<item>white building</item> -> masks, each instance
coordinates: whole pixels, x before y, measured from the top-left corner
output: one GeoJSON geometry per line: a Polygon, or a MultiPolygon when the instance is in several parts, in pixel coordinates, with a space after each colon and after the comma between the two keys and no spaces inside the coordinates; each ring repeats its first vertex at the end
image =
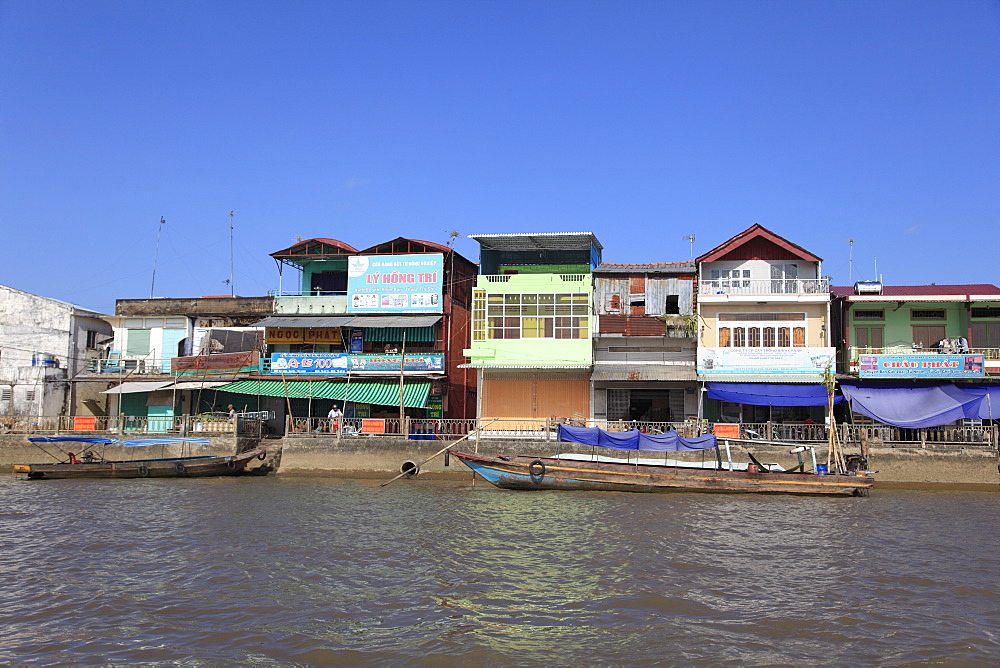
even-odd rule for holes
{"type": "Polygon", "coordinates": [[[100,392],[107,386],[72,382],[92,361],[101,357],[104,348],[112,339],[112,328],[102,314],[73,304],[0,285],[0,415],[21,418],[62,415],[101,415],[104,399],[100,392]]]}

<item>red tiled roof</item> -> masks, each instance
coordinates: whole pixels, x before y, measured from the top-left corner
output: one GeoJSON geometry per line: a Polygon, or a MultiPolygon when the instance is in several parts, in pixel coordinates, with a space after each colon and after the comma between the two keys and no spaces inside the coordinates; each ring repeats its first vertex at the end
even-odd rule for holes
{"type": "MultiPolygon", "coordinates": [[[[944,285],[929,284],[931,285],[901,286],[884,285],[881,295],[866,295],[870,297],[943,296],[988,295],[995,295],[1000,296],[1000,287],[990,284],[944,285]]],[[[831,293],[838,297],[849,297],[855,295],[853,286],[831,286],[831,293]]]]}

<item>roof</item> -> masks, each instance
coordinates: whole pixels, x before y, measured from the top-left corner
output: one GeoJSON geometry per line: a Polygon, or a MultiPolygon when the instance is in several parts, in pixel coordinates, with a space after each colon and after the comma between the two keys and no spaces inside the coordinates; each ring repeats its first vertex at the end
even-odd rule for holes
{"type": "Polygon", "coordinates": [[[255,323],[255,326],[266,327],[311,328],[358,327],[379,328],[412,327],[428,327],[434,325],[441,320],[442,315],[346,315],[344,316],[271,316],[255,323]]]}
{"type": "Polygon", "coordinates": [[[864,301],[877,301],[881,299],[912,296],[938,296],[945,297],[949,296],[966,298],[970,296],[995,296],[1000,297],[1000,287],[990,284],[943,285],[929,284],[930,285],[900,286],[883,285],[881,294],[875,294],[855,295],[853,286],[831,286],[830,290],[833,295],[837,297],[850,299],[858,297],[865,297],[864,301]]]}
{"type": "Polygon", "coordinates": [[[478,241],[482,249],[506,251],[549,250],[575,250],[588,249],[593,246],[602,251],[603,247],[592,232],[574,232],[562,233],[554,232],[552,233],[525,233],[469,235],[468,238],[478,241]]]}
{"type": "MultiPolygon", "coordinates": [[[[761,240],[769,242],[802,260],[813,262],[819,262],[823,259],[771,231],[759,224],[755,224],[711,250],[695,259],[699,263],[716,261],[721,259],[743,246],[752,242],[761,240]]],[[[761,258],[765,259],[785,259],[783,258],[761,258]]]]}
{"type": "Polygon", "coordinates": [[[452,252],[452,249],[445,245],[432,242],[402,237],[398,237],[394,239],[376,244],[358,252],[361,254],[377,254],[383,251],[383,247],[389,247],[389,254],[408,254],[431,251],[440,252],[446,254],[452,252]],[[413,250],[412,245],[418,245],[426,247],[420,250],[413,250]],[[405,249],[393,248],[401,245],[406,245],[405,249]]]}
{"type": "Polygon", "coordinates": [[[345,243],[338,240],[327,238],[314,238],[301,241],[286,249],[271,253],[270,256],[277,259],[286,258],[302,259],[333,256],[355,255],[360,251],[345,243]]]}
{"type": "Polygon", "coordinates": [[[695,262],[687,261],[685,262],[653,263],[627,264],[617,263],[602,263],[594,269],[594,273],[622,273],[626,274],[639,273],[669,273],[673,274],[686,273],[694,273],[696,270],[695,262]]]}
{"type": "Polygon", "coordinates": [[[642,364],[617,364],[595,363],[591,377],[592,381],[693,381],[698,379],[694,364],[686,365],[642,364]]]}

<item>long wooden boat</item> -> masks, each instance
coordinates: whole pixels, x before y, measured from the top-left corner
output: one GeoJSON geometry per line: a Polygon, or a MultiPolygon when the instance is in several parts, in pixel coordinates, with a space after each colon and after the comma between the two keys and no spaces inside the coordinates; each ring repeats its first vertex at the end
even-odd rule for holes
{"type": "Polygon", "coordinates": [[[500,488],[520,490],[569,490],[651,492],[687,491],[694,492],[867,496],[875,481],[866,471],[852,475],[823,475],[812,473],[768,471],[757,465],[748,466],[746,470],[717,470],[639,463],[569,460],[561,458],[525,456],[499,456],[491,458],[453,451],[453,455],[488,482],[500,488]]]}
{"type": "MultiPolygon", "coordinates": [[[[72,452],[65,452],[63,461],[51,463],[27,464],[17,464],[12,468],[15,475],[33,479],[99,479],[122,478],[174,478],[242,475],[253,460],[264,460],[267,454],[265,449],[260,448],[229,456],[198,456],[163,458],[147,458],[124,460],[106,460],[100,455],[89,452],[79,460],[72,452]]],[[[67,437],[41,437],[28,440],[37,443],[83,442],[88,443],[132,445],[158,445],[174,442],[208,443],[207,439],[149,439],[141,441],[121,442],[114,439],[94,439],[67,437]]]]}

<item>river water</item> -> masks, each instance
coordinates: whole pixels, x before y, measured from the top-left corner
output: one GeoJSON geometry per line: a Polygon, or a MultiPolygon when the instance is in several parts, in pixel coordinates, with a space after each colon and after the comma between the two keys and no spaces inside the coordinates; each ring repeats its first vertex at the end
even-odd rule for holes
{"type": "Polygon", "coordinates": [[[869,498],[836,499],[757,496],[502,491],[479,482],[402,480],[380,489],[375,481],[272,477],[192,480],[0,481],[0,661],[30,664],[257,664],[306,665],[392,663],[541,664],[897,664],[917,662],[994,663],[1000,656],[1000,494],[874,490],[869,498]]]}

